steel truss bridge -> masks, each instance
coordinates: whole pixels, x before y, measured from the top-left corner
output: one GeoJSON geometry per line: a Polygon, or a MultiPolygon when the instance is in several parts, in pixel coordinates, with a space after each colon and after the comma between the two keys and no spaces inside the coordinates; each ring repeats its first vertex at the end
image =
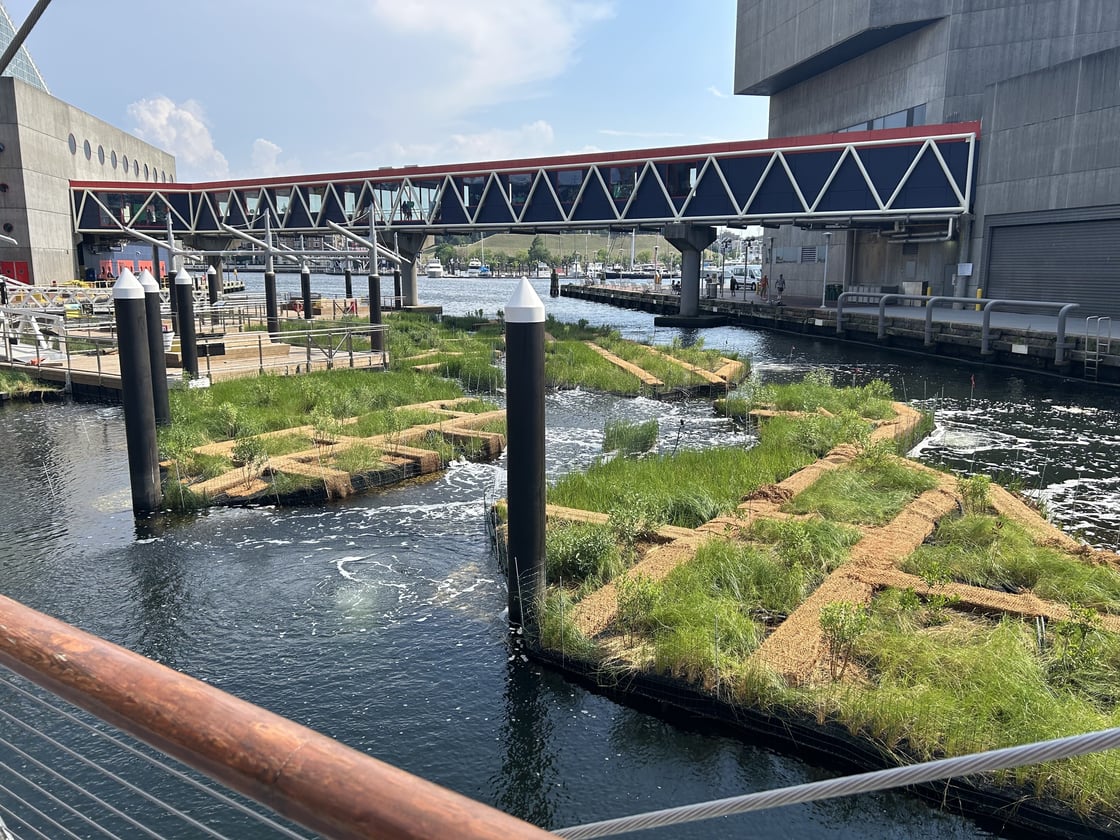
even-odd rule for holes
{"type": "Polygon", "coordinates": [[[369,171],[190,184],[71,181],[74,231],[92,237],[119,239],[163,239],[170,228],[183,241],[216,235],[229,237],[229,229],[286,234],[331,234],[339,226],[366,234],[370,230],[423,234],[657,228],[672,225],[743,227],[749,225],[845,228],[869,227],[903,229],[948,224],[971,208],[979,122],[839,134],[480,163],[385,168],[369,171]]]}

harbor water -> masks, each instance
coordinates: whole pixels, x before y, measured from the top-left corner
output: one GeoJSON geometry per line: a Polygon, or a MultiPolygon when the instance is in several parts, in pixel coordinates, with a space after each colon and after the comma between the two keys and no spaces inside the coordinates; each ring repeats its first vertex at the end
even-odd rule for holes
{"type": "MultiPolygon", "coordinates": [[[[0,592],[345,742],[371,755],[549,829],[824,778],[832,772],[732,737],[672,724],[612,702],[516,655],[503,622],[504,583],[486,533],[485,510],[504,490],[504,464],[457,463],[436,479],[314,507],[225,509],[135,523],[131,512],[122,415],[118,408],[86,404],[0,407],[3,545],[0,549],[0,592]]],[[[900,397],[935,412],[937,430],[914,454],[929,462],[992,475],[1044,501],[1053,518],[1088,543],[1114,549],[1120,544],[1120,480],[1114,466],[1120,435],[1117,395],[1073,383],[924,360],[868,349],[732,328],[695,333],[653,328],[652,316],[548,295],[548,279],[533,281],[548,311],[562,320],[614,325],[628,338],[668,343],[676,339],[739,352],[762,380],[794,378],[813,368],[828,368],[840,384],[886,378],[900,397]]],[[[764,837],[988,837],[987,829],[907,795],[891,793],[792,807],[642,834],[663,838],[764,837]]],[[[609,418],[659,419],[661,450],[725,443],[750,444],[748,432],[714,416],[708,403],[627,400],[573,391],[548,395],[547,467],[550,478],[586,465],[596,456],[609,418]]],[[[496,314],[512,293],[516,280],[420,279],[421,303],[441,304],[447,314],[496,314]]],[[[342,277],[313,277],[313,290],[341,298],[342,277]]],[[[298,289],[298,276],[280,276],[280,288],[298,289]]]]}

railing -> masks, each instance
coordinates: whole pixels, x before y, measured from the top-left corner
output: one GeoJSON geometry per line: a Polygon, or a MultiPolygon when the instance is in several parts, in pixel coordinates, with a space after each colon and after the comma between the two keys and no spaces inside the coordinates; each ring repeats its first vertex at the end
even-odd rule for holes
{"type": "Polygon", "coordinates": [[[464,838],[468,840],[552,837],[545,831],[359,752],[321,734],[127,650],[0,596],[0,664],[52,693],[263,806],[327,838],[409,838],[464,838]]]}
{"type": "Polygon", "coordinates": [[[1054,310],[1057,318],[1055,346],[1055,365],[1063,365],[1069,362],[1064,356],[1067,348],[1065,340],[1067,320],[1070,312],[1079,307],[1077,303],[1026,300],[978,298],[887,293],[878,295],[864,291],[856,292],[843,292],[838,296],[836,314],[836,334],[843,334],[844,301],[856,299],[876,299],[878,306],[877,336],[880,340],[886,338],[886,307],[888,303],[902,301],[920,301],[925,309],[924,343],[927,347],[933,345],[933,310],[939,304],[962,304],[972,306],[983,306],[981,322],[981,355],[990,355],[991,313],[997,309],[1018,308],[1028,308],[1054,310]]]}

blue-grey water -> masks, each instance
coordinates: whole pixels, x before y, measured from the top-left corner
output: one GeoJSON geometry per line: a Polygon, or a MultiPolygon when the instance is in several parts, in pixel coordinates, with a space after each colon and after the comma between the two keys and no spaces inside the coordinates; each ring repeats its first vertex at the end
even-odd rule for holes
{"type": "MultiPolygon", "coordinates": [[[[504,583],[488,543],[483,512],[504,490],[504,464],[457,464],[436,480],[311,508],[217,510],[136,524],[131,513],[122,416],[119,408],[77,404],[38,406],[10,404],[0,409],[3,534],[0,556],[0,592],[311,727],[402,768],[550,828],[824,778],[830,772],[738,739],[681,728],[607,700],[512,654],[503,622],[504,583]]],[[[1004,477],[1045,501],[1054,518],[1089,543],[1114,549],[1118,546],[1117,396],[1083,385],[785,336],[729,327],[695,334],[652,327],[652,316],[547,295],[547,280],[533,281],[549,312],[561,319],[613,324],[628,337],[667,343],[675,338],[739,351],[763,379],[792,377],[817,366],[830,369],[839,383],[885,377],[905,399],[936,411],[937,430],[916,454],[924,459],[1004,477]]],[[[985,829],[904,794],[887,794],[795,807],[649,833],[648,837],[986,837],[985,829]]],[[[626,401],[575,391],[548,396],[548,472],[553,477],[595,458],[607,418],[659,418],[662,449],[747,440],[743,431],[714,416],[705,402],[626,401]]],[[[442,304],[446,313],[497,312],[513,292],[514,280],[421,279],[421,302],[442,304]]],[[[342,277],[314,277],[314,290],[341,295],[342,277]]],[[[281,290],[298,288],[298,276],[281,276],[281,290]]]]}

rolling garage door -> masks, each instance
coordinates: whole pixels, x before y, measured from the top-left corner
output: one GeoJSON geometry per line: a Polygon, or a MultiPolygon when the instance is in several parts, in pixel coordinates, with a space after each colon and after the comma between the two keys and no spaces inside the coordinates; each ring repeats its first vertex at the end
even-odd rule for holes
{"type": "Polygon", "coordinates": [[[1097,220],[997,227],[990,228],[990,247],[985,297],[1075,302],[1082,306],[1072,317],[1081,318],[1091,315],[1107,315],[1120,319],[1120,219],[1097,220]]]}

